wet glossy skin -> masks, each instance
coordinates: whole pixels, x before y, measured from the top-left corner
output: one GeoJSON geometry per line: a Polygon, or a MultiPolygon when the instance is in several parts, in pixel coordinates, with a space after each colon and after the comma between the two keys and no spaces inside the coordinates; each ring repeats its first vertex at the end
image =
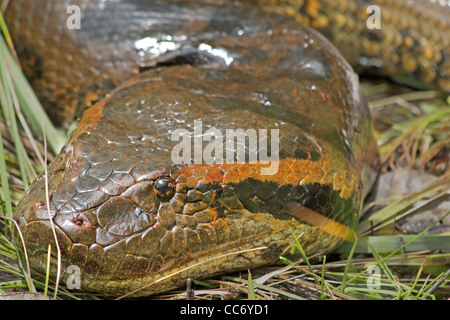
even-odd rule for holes
{"type": "MultiPolygon", "coordinates": [[[[30,34],[17,32],[25,48],[38,53],[37,86],[64,88],[57,92],[68,100],[59,101],[62,111],[65,101],[72,105],[88,104],[107,88],[121,85],[86,111],[67,144],[49,168],[50,209],[62,254],[63,281],[67,279],[66,267],[75,264],[82,270],[82,289],[112,295],[126,294],[143,295],[166,291],[184,284],[187,277],[200,278],[229,271],[257,267],[275,260],[292,241],[291,227],[308,254],[332,250],[340,239],[289,215],[285,205],[293,201],[348,226],[358,217],[363,196],[373,181],[377,153],[371,130],[369,113],[361,97],[357,76],[333,46],[317,33],[285,17],[236,4],[221,6],[195,4],[133,1],[103,2],[90,1],[82,6],[84,17],[81,31],[69,31],[62,26],[51,33],[46,29],[65,22],[65,3],[55,2],[52,11],[25,0],[26,5],[16,12],[23,15],[17,24],[27,25],[45,13],[52,18],[32,35],[34,41],[26,42],[30,34]],[[275,175],[261,175],[262,163],[174,164],[172,150],[180,141],[172,141],[172,132],[186,128],[195,139],[194,122],[201,120],[203,131],[213,128],[225,133],[227,129],[278,129],[280,136],[280,157],[275,175]],[[56,65],[42,53],[49,52],[61,58],[56,65]],[[145,62],[145,71],[140,73],[136,61],[145,62]],[[47,50],[54,40],[56,50],[47,50]],[[98,56],[92,55],[94,48],[102,53],[98,56]],[[168,48],[175,52],[160,56],[168,48]],[[60,36],[64,41],[56,47],[60,36]]],[[[31,187],[16,213],[34,267],[44,270],[47,245],[54,244],[44,193],[44,180],[41,176],[31,187]]],[[[58,100],[44,90],[51,104],[58,100]]],[[[204,152],[208,146],[206,142],[201,146],[204,152]]]]}

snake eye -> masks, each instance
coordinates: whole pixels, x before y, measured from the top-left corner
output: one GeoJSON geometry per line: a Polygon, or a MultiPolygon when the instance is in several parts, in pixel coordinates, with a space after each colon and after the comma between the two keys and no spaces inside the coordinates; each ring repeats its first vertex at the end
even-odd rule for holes
{"type": "Polygon", "coordinates": [[[162,201],[168,201],[174,195],[175,191],[174,183],[172,179],[168,177],[161,177],[156,180],[155,183],[154,187],[156,191],[157,195],[161,202],[162,201]]]}

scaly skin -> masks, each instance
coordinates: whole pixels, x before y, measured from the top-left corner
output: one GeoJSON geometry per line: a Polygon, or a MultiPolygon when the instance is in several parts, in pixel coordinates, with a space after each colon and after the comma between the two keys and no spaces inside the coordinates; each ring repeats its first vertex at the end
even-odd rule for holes
{"type": "MultiPolygon", "coordinates": [[[[332,250],[340,242],[340,238],[292,216],[286,205],[293,202],[349,227],[359,216],[362,199],[372,185],[377,161],[377,150],[372,134],[369,112],[362,98],[356,74],[335,48],[320,34],[285,16],[238,4],[211,5],[190,2],[108,1],[79,1],[83,16],[81,30],[66,29],[66,1],[52,1],[43,6],[35,1],[15,0],[6,13],[13,38],[18,40],[23,63],[28,66],[34,85],[49,108],[58,106],[60,123],[67,124],[84,108],[92,104],[49,169],[50,212],[62,254],[63,282],[69,276],[65,271],[70,264],[81,267],[81,289],[109,295],[129,294],[139,296],[163,292],[183,285],[188,277],[196,279],[231,271],[257,267],[274,261],[293,241],[292,230],[308,254],[332,250]],[[179,142],[170,140],[176,129],[187,129],[194,140],[194,121],[201,121],[203,132],[214,127],[225,135],[226,129],[278,129],[280,138],[279,161],[273,163],[278,170],[272,175],[261,175],[262,163],[175,164],[171,152],[179,142]],[[164,47],[176,50],[165,56],[164,47]],[[206,53],[204,43],[215,49],[206,53]],[[139,63],[146,66],[139,75],[139,63]],[[105,98],[100,97],[113,88],[105,98]]],[[[52,245],[52,276],[55,277],[55,245],[44,193],[44,177],[39,177],[30,188],[14,215],[23,233],[32,265],[41,270],[45,269],[48,244],[52,245]]],[[[445,88],[446,74],[437,83],[445,88]]],[[[270,10],[286,11],[285,5],[270,10]]],[[[225,159],[226,144],[220,144],[225,159]]],[[[353,11],[342,8],[342,14],[353,11]]],[[[208,150],[206,141],[201,149],[208,150]]]]}

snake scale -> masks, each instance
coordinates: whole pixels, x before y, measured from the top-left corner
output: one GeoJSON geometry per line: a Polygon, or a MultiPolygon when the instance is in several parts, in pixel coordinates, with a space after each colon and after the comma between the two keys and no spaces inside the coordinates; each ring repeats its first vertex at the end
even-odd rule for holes
{"type": "Polygon", "coordinates": [[[328,232],[318,223],[308,223],[308,215],[323,217],[320,221],[335,221],[338,225],[351,226],[359,217],[362,200],[374,181],[377,163],[377,149],[372,133],[370,114],[362,96],[356,72],[411,77],[450,92],[449,5],[444,1],[417,1],[383,0],[375,3],[380,10],[381,28],[368,28],[368,1],[269,0],[236,2],[226,1],[95,0],[55,1],[11,0],[5,11],[6,19],[20,56],[23,68],[52,119],[65,128],[78,116],[83,116],[58,156],[48,167],[49,204],[45,198],[45,177],[37,177],[14,214],[23,234],[32,267],[45,272],[48,246],[52,245],[51,274],[55,279],[57,256],[53,227],[56,233],[61,254],[62,282],[68,279],[67,267],[78,266],[81,278],[81,289],[107,295],[129,294],[139,296],[164,292],[184,285],[187,278],[199,279],[227,272],[259,267],[276,260],[294,240],[293,233],[307,254],[329,252],[341,242],[340,236],[328,232]],[[78,7],[81,16],[79,28],[68,28],[68,20],[78,7]],[[306,212],[303,218],[294,217],[288,205],[293,203],[306,212]],[[183,161],[174,161],[173,150],[181,146],[184,155],[183,161]],[[244,131],[244,138],[228,139],[226,133],[244,131]]]}

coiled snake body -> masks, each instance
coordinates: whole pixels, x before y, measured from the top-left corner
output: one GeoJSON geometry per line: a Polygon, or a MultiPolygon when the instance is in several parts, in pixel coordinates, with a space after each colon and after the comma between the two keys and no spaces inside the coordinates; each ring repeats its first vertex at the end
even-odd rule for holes
{"type": "Polygon", "coordinates": [[[229,3],[124,0],[120,1],[76,1],[81,13],[80,29],[69,29],[68,1],[37,1],[15,0],[6,10],[7,22],[21,55],[23,66],[43,102],[56,121],[65,126],[88,107],[66,145],[49,168],[50,216],[47,210],[43,176],[36,180],[19,206],[15,217],[23,233],[32,266],[45,271],[48,245],[52,244],[52,277],[56,272],[56,252],[52,228],[53,222],[62,256],[61,269],[63,282],[70,275],[64,271],[72,264],[80,268],[82,289],[110,295],[131,294],[136,296],[158,293],[183,285],[188,277],[196,279],[231,271],[257,267],[275,261],[294,240],[291,230],[307,254],[331,251],[340,241],[340,237],[322,230],[321,226],[293,216],[286,205],[294,203],[310,212],[349,226],[357,221],[362,200],[374,180],[377,154],[368,110],[362,98],[357,76],[341,54],[320,33],[296,21],[301,20],[324,32],[335,43],[358,70],[372,69],[381,74],[400,73],[418,78],[445,90],[449,90],[449,7],[435,2],[380,1],[382,29],[368,29],[366,22],[368,15],[365,1],[316,1],[262,2],[262,8],[237,2],[229,3]],[[173,160],[173,151],[184,140],[188,159],[184,164],[173,160]],[[230,129],[246,131],[248,138],[227,143],[226,135],[230,129]],[[270,163],[259,161],[272,150],[277,157],[270,163]],[[262,171],[272,165],[274,170],[267,175],[262,171]],[[278,134],[279,151],[272,143],[278,134]],[[226,153],[239,148],[243,154],[226,153]],[[206,155],[214,155],[213,161],[205,161],[206,155]],[[250,161],[250,154],[256,155],[256,161],[250,161]]]}

